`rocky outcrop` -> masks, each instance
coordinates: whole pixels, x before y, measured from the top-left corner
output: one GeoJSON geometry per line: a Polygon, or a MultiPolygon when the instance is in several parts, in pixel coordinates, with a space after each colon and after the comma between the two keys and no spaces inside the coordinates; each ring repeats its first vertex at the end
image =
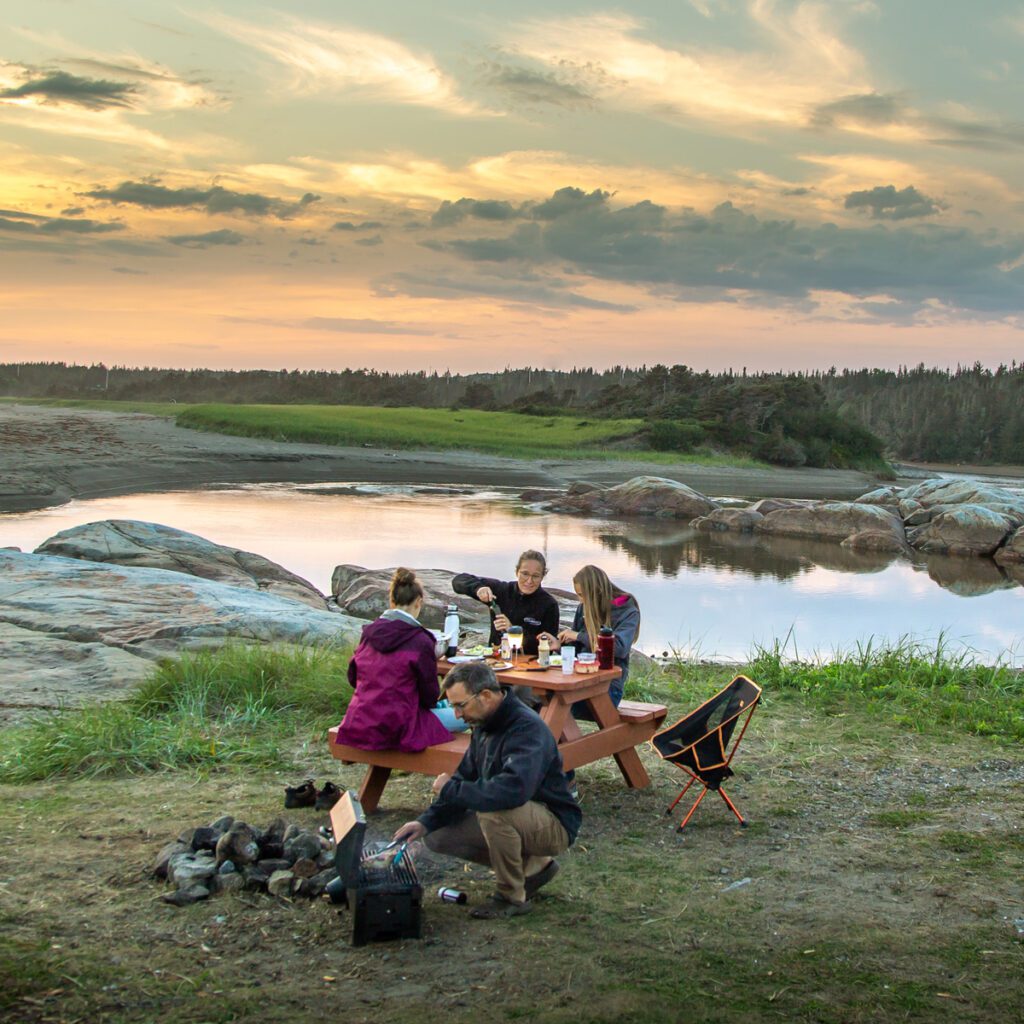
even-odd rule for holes
{"type": "Polygon", "coordinates": [[[967,504],[941,512],[925,525],[913,529],[908,535],[908,540],[913,547],[927,553],[973,556],[993,555],[1012,531],[1012,523],[1006,516],[979,505],[967,504]]]}
{"type": "Polygon", "coordinates": [[[362,624],[346,615],[316,610],[297,602],[266,593],[160,569],[125,567],[40,554],[0,552],[0,640],[4,653],[4,670],[0,677],[0,704],[16,707],[76,706],[94,700],[119,696],[151,672],[155,660],[231,640],[248,643],[355,642],[362,624]]]}
{"type": "Polygon", "coordinates": [[[880,507],[847,502],[818,502],[807,506],[783,509],[768,513],[755,525],[755,532],[763,535],[825,539],[842,542],[859,534],[889,535],[896,545],[906,545],[902,524],[897,516],[880,507]]]}
{"type": "Polygon", "coordinates": [[[571,512],[596,515],[649,516],[689,520],[709,513],[719,507],[717,502],[682,484],[666,478],[646,476],[634,478],[620,485],[608,488],[584,487],[571,487],[567,493],[548,504],[552,511],[571,512]]]}
{"type": "Polygon", "coordinates": [[[1024,563],[1024,527],[1019,527],[994,555],[995,561],[1002,565],[1008,565],[1020,563],[1024,563]]]}
{"type": "Polygon", "coordinates": [[[758,512],[749,509],[719,508],[706,515],[692,520],[691,525],[698,529],[706,531],[729,531],[751,533],[764,517],[758,512]]]}
{"type": "MultiPolygon", "coordinates": [[[[339,608],[350,615],[365,619],[376,618],[389,607],[389,590],[394,568],[370,569],[353,565],[341,565],[336,567],[332,575],[332,592],[339,608]]],[[[488,608],[473,598],[457,594],[452,590],[451,581],[456,574],[450,571],[435,569],[415,569],[416,575],[424,588],[424,605],[419,620],[429,629],[443,629],[447,604],[457,604],[462,628],[487,632],[490,619],[488,608]]],[[[578,602],[573,593],[545,587],[558,600],[562,620],[567,624],[571,623],[573,613],[578,602]]]]}
{"type": "Polygon", "coordinates": [[[326,599],[307,581],[260,555],[217,544],[191,533],[159,524],[129,520],[105,520],[86,524],[58,533],[37,548],[36,553],[131,567],[163,569],[240,587],[262,591],[322,610],[326,609],[326,599]]]}

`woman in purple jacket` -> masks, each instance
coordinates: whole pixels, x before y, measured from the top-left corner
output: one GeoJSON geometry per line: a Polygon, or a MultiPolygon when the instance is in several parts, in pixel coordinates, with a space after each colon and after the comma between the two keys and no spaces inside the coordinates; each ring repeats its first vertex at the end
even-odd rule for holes
{"type": "Polygon", "coordinates": [[[337,741],[360,749],[416,752],[451,739],[451,732],[466,728],[449,707],[436,707],[440,695],[434,636],[417,621],[424,601],[424,590],[411,569],[397,568],[392,578],[389,595],[390,609],[362,630],[362,637],[348,666],[348,680],[355,690],[337,735],[337,741]]]}

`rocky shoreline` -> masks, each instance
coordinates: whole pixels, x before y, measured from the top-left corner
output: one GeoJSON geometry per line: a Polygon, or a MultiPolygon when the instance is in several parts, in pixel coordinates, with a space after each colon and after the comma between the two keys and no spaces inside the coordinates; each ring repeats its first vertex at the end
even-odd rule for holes
{"type": "MultiPolygon", "coordinates": [[[[72,706],[121,696],[148,674],[158,659],[225,643],[354,643],[363,625],[386,609],[391,568],[335,567],[330,596],[263,556],[212,543],[196,535],[157,524],[118,520],[85,524],[56,534],[31,553],[0,549],[0,644],[6,669],[0,681],[0,717],[11,719],[30,709],[72,706]]],[[[523,501],[563,514],[672,518],[698,529],[744,533],[766,541],[779,537],[893,558],[922,553],[988,559],[1011,580],[1024,581],[1024,500],[1011,492],[966,481],[927,480],[907,488],[877,487],[851,502],[780,498],[762,499],[742,507],[712,499],[679,482],[661,477],[640,477],[612,487],[577,482],[563,491],[531,489],[522,494],[523,501]]],[[[464,626],[481,635],[487,624],[487,612],[478,602],[452,594],[450,570],[418,569],[427,594],[422,619],[426,627],[441,628],[447,603],[458,604],[464,626]]],[[[574,594],[553,590],[567,623],[575,606],[574,594]]]]}

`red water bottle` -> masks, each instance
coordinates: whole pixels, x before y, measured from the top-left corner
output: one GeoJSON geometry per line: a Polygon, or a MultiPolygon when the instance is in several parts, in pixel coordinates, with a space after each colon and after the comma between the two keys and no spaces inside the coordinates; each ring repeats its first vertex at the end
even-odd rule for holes
{"type": "Polygon", "coordinates": [[[613,631],[610,627],[605,626],[600,629],[597,641],[597,649],[598,665],[599,669],[610,669],[614,667],[614,657],[615,639],[613,631]]]}

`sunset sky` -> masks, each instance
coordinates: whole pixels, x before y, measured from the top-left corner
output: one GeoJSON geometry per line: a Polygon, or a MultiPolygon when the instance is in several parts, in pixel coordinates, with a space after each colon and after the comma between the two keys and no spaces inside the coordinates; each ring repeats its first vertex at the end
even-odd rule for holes
{"type": "Polygon", "coordinates": [[[266,6],[240,0],[168,3],[143,0],[0,0],[0,361],[56,360],[168,366],[491,370],[504,367],[682,363],[698,368],[790,369],[1020,361],[1024,355],[1024,0],[940,4],[934,0],[650,0],[614,6],[571,0],[516,3],[309,0],[266,6]]]}

